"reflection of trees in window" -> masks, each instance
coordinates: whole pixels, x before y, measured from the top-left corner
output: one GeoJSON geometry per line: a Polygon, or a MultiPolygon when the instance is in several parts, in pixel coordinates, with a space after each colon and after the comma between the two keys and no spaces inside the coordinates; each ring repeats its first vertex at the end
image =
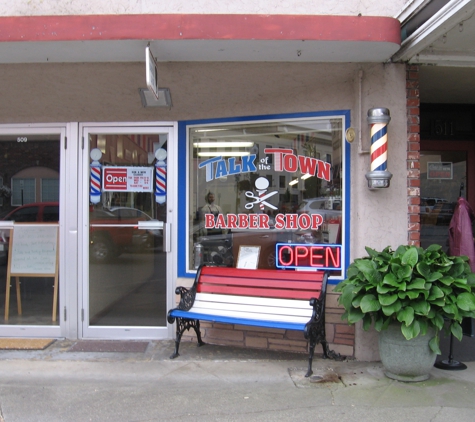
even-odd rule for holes
{"type": "Polygon", "coordinates": [[[238,192],[247,191],[251,190],[251,183],[248,179],[239,181],[238,186],[238,192]]]}
{"type": "Polygon", "coordinates": [[[311,198],[323,196],[322,193],[322,180],[316,177],[311,177],[307,179],[306,179],[304,184],[305,188],[305,192],[304,194],[306,198],[311,198]]]}
{"type": "MultiPolygon", "coordinates": [[[[272,154],[268,156],[266,157],[268,157],[268,161],[266,162],[269,164],[273,164],[273,156],[272,154]]],[[[271,148],[274,146],[272,145],[266,145],[266,148],[271,148]]]]}
{"type": "Polygon", "coordinates": [[[269,182],[269,187],[273,187],[273,179],[272,175],[267,175],[265,176],[266,178],[269,182]]]}
{"type": "Polygon", "coordinates": [[[279,176],[279,188],[285,188],[286,186],[286,177],[284,176],[279,176]]]}
{"type": "MultiPolygon", "coordinates": [[[[322,189],[322,180],[316,177],[310,177],[304,181],[304,185],[305,189],[304,196],[306,198],[311,198],[323,196],[322,189]]],[[[311,157],[316,159],[320,159],[319,145],[317,140],[315,137],[305,136],[306,140],[302,147],[305,156],[311,157]]]]}

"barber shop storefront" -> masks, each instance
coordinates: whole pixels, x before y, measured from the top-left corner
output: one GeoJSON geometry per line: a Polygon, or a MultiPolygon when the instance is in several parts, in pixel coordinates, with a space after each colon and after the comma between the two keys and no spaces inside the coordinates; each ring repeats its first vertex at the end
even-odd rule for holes
{"type": "MultiPolygon", "coordinates": [[[[81,339],[173,339],[175,327],[167,321],[167,312],[177,305],[176,286],[191,287],[199,266],[257,269],[287,272],[328,270],[329,282],[326,301],[326,335],[331,349],[346,356],[372,358],[358,332],[343,321],[333,288],[343,278],[350,259],[364,254],[365,245],[407,244],[408,232],[406,64],[385,63],[400,46],[400,24],[396,18],[335,16],[330,27],[324,15],[249,15],[244,26],[241,15],[137,15],[41,16],[12,18],[3,22],[19,40],[3,39],[0,48],[2,83],[4,97],[0,106],[0,269],[2,316],[0,320],[0,336],[81,339]],[[366,175],[371,169],[369,109],[388,107],[386,158],[392,177],[390,187],[370,189],[366,175]],[[224,21],[233,34],[231,40],[219,30],[224,21]],[[37,29],[54,24],[54,37],[37,29]],[[331,31],[331,48],[327,37],[309,27],[331,31]],[[211,28],[210,39],[202,39],[201,27],[211,28]],[[185,39],[176,33],[177,24],[189,36],[185,39]],[[101,34],[87,30],[92,24],[101,34]],[[155,31],[157,19],[164,25],[155,31]]],[[[308,344],[300,333],[207,323],[202,325],[203,339],[211,343],[305,352],[308,344]]]]}
{"type": "Polygon", "coordinates": [[[75,309],[79,326],[77,336],[84,338],[170,338],[165,314],[173,306],[174,270],[185,283],[191,281],[199,265],[280,270],[329,270],[333,280],[340,280],[346,252],[342,245],[348,237],[345,220],[345,206],[349,192],[345,179],[349,148],[343,136],[349,120],[349,112],[324,112],[221,120],[185,121],[175,124],[82,124],[15,126],[2,126],[1,155],[4,159],[3,170],[2,264],[1,269],[6,285],[4,298],[5,310],[2,330],[10,335],[50,336],[61,337],[75,309]],[[77,272],[79,306],[72,302],[69,281],[72,269],[77,272]],[[78,221],[76,234],[69,229],[78,221]]]}

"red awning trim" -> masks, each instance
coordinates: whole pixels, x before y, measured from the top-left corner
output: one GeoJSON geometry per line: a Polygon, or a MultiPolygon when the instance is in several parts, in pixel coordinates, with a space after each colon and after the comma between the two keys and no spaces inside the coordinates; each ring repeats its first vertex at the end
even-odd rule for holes
{"type": "Polygon", "coordinates": [[[162,15],[152,14],[135,15],[32,16],[0,17],[0,42],[20,42],[120,40],[270,40],[349,41],[387,42],[400,45],[400,24],[397,19],[388,17],[317,15],[281,15],[171,14],[162,15]]]}

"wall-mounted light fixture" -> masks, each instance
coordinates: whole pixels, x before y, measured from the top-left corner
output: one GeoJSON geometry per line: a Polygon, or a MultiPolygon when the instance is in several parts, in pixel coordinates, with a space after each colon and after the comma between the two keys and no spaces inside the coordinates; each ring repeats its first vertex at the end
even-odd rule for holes
{"type": "Polygon", "coordinates": [[[145,88],[139,88],[139,93],[143,107],[166,107],[171,108],[172,104],[170,90],[167,88],[158,88],[158,100],[155,96],[149,89],[145,88]]]}
{"type": "Polygon", "coordinates": [[[387,133],[387,125],[391,119],[389,110],[386,108],[373,108],[368,110],[368,123],[371,127],[371,147],[370,151],[371,155],[371,165],[370,170],[365,176],[368,181],[368,185],[369,189],[388,188],[390,185],[390,179],[392,178],[392,174],[387,169],[387,146],[388,142],[387,133]]]}

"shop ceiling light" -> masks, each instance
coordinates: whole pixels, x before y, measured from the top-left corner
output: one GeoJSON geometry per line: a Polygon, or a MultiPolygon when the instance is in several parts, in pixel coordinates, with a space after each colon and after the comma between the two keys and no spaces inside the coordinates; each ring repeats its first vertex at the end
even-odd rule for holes
{"type": "Polygon", "coordinates": [[[145,88],[139,88],[139,93],[143,107],[147,108],[150,107],[166,107],[171,108],[172,104],[170,90],[167,88],[158,88],[158,100],[155,96],[149,89],[145,88]]]}
{"type": "Polygon", "coordinates": [[[213,132],[227,130],[229,129],[217,128],[205,128],[203,129],[195,129],[194,132],[198,133],[213,132]]]}
{"type": "Polygon", "coordinates": [[[295,179],[290,182],[289,183],[290,186],[292,186],[298,183],[298,178],[295,179]]]}
{"type": "Polygon", "coordinates": [[[214,151],[212,152],[199,152],[196,154],[200,157],[211,157],[226,156],[230,157],[237,156],[246,156],[251,154],[247,151],[214,151]]]}
{"type": "Polygon", "coordinates": [[[250,147],[254,146],[254,142],[240,141],[232,141],[228,142],[196,142],[192,144],[196,148],[217,148],[238,147],[250,147]]]}

